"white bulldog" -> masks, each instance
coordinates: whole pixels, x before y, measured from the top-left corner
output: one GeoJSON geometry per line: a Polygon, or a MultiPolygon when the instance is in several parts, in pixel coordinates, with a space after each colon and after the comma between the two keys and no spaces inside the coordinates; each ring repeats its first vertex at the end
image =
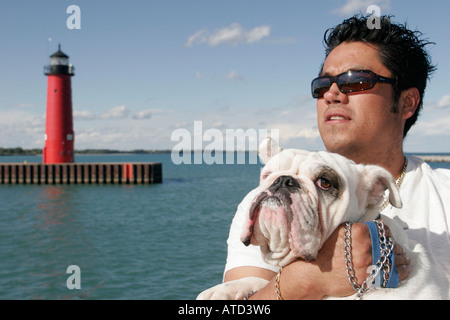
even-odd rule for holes
{"type": "MultiPolygon", "coordinates": [[[[249,211],[248,219],[242,231],[241,240],[245,245],[251,244],[260,246],[264,260],[273,265],[284,266],[297,259],[314,260],[323,244],[338,226],[345,222],[360,222],[371,221],[379,217],[379,208],[384,199],[385,191],[389,189],[389,202],[396,207],[401,207],[401,201],[394,179],[389,172],[378,166],[357,164],[339,155],[325,152],[311,152],[294,149],[280,150],[269,141],[262,144],[259,151],[261,159],[269,159],[261,173],[259,193],[253,201],[249,211]],[[281,151],[274,155],[273,150],[281,151]]],[[[369,299],[423,299],[444,298],[435,290],[441,280],[428,272],[420,274],[418,270],[430,270],[430,265],[422,245],[409,243],[405,233],[393,220],[383,216],[383,220],[389,227],[395,239],[404,249],[411,260],[412,271],[408,280],[395,289],[370,290],[362,297],[369,299]],[[415,251],[409,249],[412,244],[415,251]]],[[[268,284],[267,280],[254,277],[249,277],[220,284],[202,292],[196,299],[232,299],[246,297],[251,291],[256,291],[268,284]]]]}

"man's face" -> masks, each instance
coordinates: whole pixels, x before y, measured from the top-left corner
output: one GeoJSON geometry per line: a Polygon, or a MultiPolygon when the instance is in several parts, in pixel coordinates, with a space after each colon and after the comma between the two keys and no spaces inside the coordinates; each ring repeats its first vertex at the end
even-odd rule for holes
{"type": "MultiPolygon", "coordinates": [[[[375,153],[380,150],[385,150],[401,146],[403,129],[401,115],[392,112],[393,100],[393,88],[391,84],[377,83],[371,90],[343,94],[334,82],[329,91],[325,93],[323,97],[317,100],[318,127],[323,141],[328,151],[337,153],[359,162],[363,153],[366,157],[370,157],[370,153],[375,153]]],[[[361,42],[346,42],[333,49],[325,61],[321,76],[334,76],[350,70],[370,70],[381,76],[392,78],[392,74],[381,62],[378,51],[374,46],[361,42]]]]}

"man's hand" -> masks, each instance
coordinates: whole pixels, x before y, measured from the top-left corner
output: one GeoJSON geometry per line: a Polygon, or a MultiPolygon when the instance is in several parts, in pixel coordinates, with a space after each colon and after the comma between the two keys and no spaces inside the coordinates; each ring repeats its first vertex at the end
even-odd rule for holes
{"type": "MultiPolygon", "coordinates": [[[[340,225],[324,244],[315,262],[314,262],[322,275],[318,277],[321,281],[318,284],[324,296],[344,297],[354,294],[355,292],[348,278],[344,255],[344,225],[340,225]]],[[[353,266],[359,286],[366,279],[368,267],[372,265],[372,246],[369,229],[365,224],[359,223],[354,223],[351,229],[353,266]]]]}
{"type": "MultiPolygon", "coordinates": [[[[324,244],[316,260],[312,262],[320,273],[313,278],[323,296],[345,297],[355,293],[349,281],[345,264],[344,251],[344,225],[341,225],[324,244]]],[[[354,223],[351,230],[353,266],[360,286],[368,275],[367,270],[373,264],[372,257],[372,246],[368,227],[362,223],[354,223]]],[[[410,272],[409,259],[405,254],[400,245],[396,244],[394,248],[395,259],[400,281],[406,279],[410,272]]],[[[389,228],[385,224],[386,235],[391,236],[389,228]]]]}
{"type": "MultiPolygon", "coordinates": [[[[348,279],[344,256],[344,225],[340,225],[324,244],[318,255],[316,260],[309,262],[302,260],[298,260],[284,267],[280,279],[281,296],[285,299],[321,299],[327,296],[340,297],[350,296],[355,293],[348,279]]],[[[353,266],[359,286],[366,279],[368,267],[372,265],[372,248],[369,229],[364,223],[354,223],[351,230],[353,266]]],[[[400,245],[394,246],[395,259],[400,281],[406,279],[410,272],[409,261],[400,245]]],[[[254,299],[276,299],[274,291],[274,278],[267,286],[251,297],[254,299]]],[[[390,231],[386,225],[386,235],[390,237],[390,231]]]]}

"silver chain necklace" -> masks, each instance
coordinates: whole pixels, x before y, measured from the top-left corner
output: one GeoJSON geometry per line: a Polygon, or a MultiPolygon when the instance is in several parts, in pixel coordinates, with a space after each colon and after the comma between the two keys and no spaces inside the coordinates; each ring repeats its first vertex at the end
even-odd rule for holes
{"type": "Polygon", "coordinates": [[[385,235],[385,230],[384,225],[381,220],[374,220],[377,226],[380,245],[380,257],[376,263],[372,267],[368,277],[364,281],[361,286],[357,284],[357,278],[353,266],[351,250],[351,229],[352,223],[346,223],[344,230],[344,255],[347,274],[349,281],[356,293],[355,299],[360,300],[365,293],[374,287],[376,278],[383,269],[383,282],[381,285],[384,289],[388,284],[391,266],[389,264],[389,257],[394,249],[395,242],[392,238],[385,235]]]}
{"type": "MultiPolygon", "coordinates": [[[[396,180],[397,189],[400,189],[402,183],[406,173],[408,162],[407,158],[405,157],[404,163],[402,169],[402,171],[400,177],[396,180]]],[[[383,203],[380,208],[380,212],[384,210],[387,206],[389,203],[389,198],[383,202],[383,203]]]]}

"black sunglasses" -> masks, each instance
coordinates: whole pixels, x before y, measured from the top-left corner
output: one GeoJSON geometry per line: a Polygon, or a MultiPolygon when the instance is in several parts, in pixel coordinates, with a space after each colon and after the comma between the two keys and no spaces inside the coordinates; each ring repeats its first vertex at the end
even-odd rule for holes
{"type": "Polygon", "coordinates": [[[369,70],[351,70],[335,76],[326,76],[315,78],[311,83],[311,90],[313,98],[321,98],[329,90],[333,83],[336,83],[339,89],[343,93],[357,92],[372,89],[376,83],[389,83],[395,86],[395,80],[378,75],[369,70]]]}

